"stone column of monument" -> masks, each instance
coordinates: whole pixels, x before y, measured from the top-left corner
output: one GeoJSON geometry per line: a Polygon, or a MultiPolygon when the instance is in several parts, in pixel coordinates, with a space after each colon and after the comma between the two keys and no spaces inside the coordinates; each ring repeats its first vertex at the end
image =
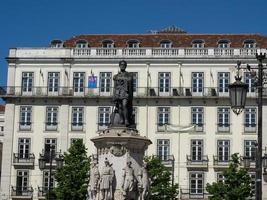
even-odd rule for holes
{"type": "Polygon", "coordinates": [[[146,166],[143,161],[145,151],[152,142],[147,137],[140,136],[133,123],[132,113],[133,107],[132,108],[133,92],[133,79],[131,73],[125,71],[127,65],[126,61],[120,61],[119,65],[120,67],[120,72],[114,76],[114,92],[113,96],[114,106],[113,112],[111,116],[111,124],[106,130],[99,132],[99,136],[95,137],[91,139],[97,149],[98,165],[98,169],[100,174],[99,185],[97,200],[121,200],[125,199],[130,200],[143,200],[147,199],[148,187],[149,186],[146,166]]]}

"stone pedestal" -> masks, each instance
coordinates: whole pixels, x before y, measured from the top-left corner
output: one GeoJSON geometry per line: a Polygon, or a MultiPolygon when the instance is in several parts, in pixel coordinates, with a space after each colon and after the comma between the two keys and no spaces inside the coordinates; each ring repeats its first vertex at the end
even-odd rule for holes
{"type": "MultiPolygon", "coordinates": [[[[124,170],[123,170],[126,166],[128,161],[131,161],[134,172],[136,179],[136,183],[138,182],[138,178],[137,178],[143,164],[144,153],[147,148],[152,142],[148,138],[140,136],[137,130],[123,127],[121,129],[120,127],[116,128],[115,127],[104,130],[98,134],[100,135],[90,140],[94,142],[97,149],[98,162],[99,168],[100,173],[105,164],[105,160],[108,160],[112,167],[114,171],[114,177],[113,186],[114,190],[113,199],[116,200],[124,199],[122,193],[123,176],[124,170]]],[[[135,192],[137,195],[128,200],[138,200],[138,187],[135,192]]]]}

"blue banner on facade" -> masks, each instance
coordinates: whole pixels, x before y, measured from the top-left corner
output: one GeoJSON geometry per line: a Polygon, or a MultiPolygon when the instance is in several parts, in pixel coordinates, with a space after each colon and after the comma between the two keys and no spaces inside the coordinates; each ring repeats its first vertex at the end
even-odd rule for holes
{"type": "Polygon", "coordinates": [[[88,79],[88,88],[97,88],[97,76],[89,76],[88,79]]]}

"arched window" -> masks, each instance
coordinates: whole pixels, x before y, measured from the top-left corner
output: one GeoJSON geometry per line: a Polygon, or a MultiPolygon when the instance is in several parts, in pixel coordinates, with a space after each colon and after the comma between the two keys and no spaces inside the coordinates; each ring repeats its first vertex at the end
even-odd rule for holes
{"type": "Polygon", "coordinates": [[[102,47],[105,48],[114,48],[114,42],[111,40],[105,40],[103,41],[102,42],[102,47]]]}
{"type": "Polygon", "coordinates": [[[193,40],[192,43],[192,48],[204,48],[204,44],[205,44],[203,40],[193,40]]]}
{"type": "Polygon", "coordinates": [[[88,42],[85,40],[80,40],[76,42],[76,48],[88,48],[88,42]]]}
{"type": "Polygon", "coordinates": [[[53,48],[59,48],[63,47],[63,42],[60,40],[52,40],[50,44],[50,47],[53,48]]]}
{"type": "Polygon", "coordinates": [[[218,48],[230,48],[230,41],[228,40],[219,40],[218,43],[218,48]]]}
{"type": "Polygon", "coordinates": [[[169,40],[162,40],[160,43],[160,47],[163,48],[171,48],[172,46],[172,42],[169,40]]]}
{"type": "Polygon", "coordinates": [[[256,48],[256,41],[254,40],[245,40],[243,44],[243,47],[246,48],[256,48]]]}
{"type": "Polygon", "coordinates": [[[127,43],[127,47],[130,48],[139,48],[140,42],[137,40],[128,40],[127,43]]]}

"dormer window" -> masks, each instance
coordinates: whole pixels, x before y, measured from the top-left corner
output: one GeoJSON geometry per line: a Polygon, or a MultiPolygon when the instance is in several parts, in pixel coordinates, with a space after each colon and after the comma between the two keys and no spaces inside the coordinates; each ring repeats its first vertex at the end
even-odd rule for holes
{"type": "Polygon", "coordinates": [[[88,48],[88,42],[85,40],[80,40],[76,42],[76,48],[88,48]]]}
{"type": "Polygon", "coordinates": [[[202,40],[196,40],[192,41],[192,48],[204,48],[204,41],[202,40]]]}
{"type": "Polygon", "coordinates": [[[230,41],[226,40],[219,40],[218,43],[218,48],[230,48],[230,41]]]}
{"type": "Polygon", "coordinates": [[[256,44],[255,40],[245,40],[243,44],[243,47],[246,48],[256,48],[256,44]]]}
{"type": "Polygon", "coordinates": [[[172,42],[168,40],[164,40],[160,42],[160,47],[163,48],[171,48],[172,46],[172,42]]]}
{"type": "Polygon", "coordinates": [[[51,40],[50,47],[53,48],[59,48],[63,47],[63,42],[60,40],[53,40],[52,42],[51,40]]]}
{"type": "Polygon", "coordinates": [[[129,40],[127,43],[127,47],[130,48],[139,48],[139,46],[140,42],[137,40],[129,40]]]}
{"type": "Polygon", "coordinates": [[[114,48],[114,42],[111,40],[104,40],[102,43],[102,47],[105,48],[114,48]]]}

